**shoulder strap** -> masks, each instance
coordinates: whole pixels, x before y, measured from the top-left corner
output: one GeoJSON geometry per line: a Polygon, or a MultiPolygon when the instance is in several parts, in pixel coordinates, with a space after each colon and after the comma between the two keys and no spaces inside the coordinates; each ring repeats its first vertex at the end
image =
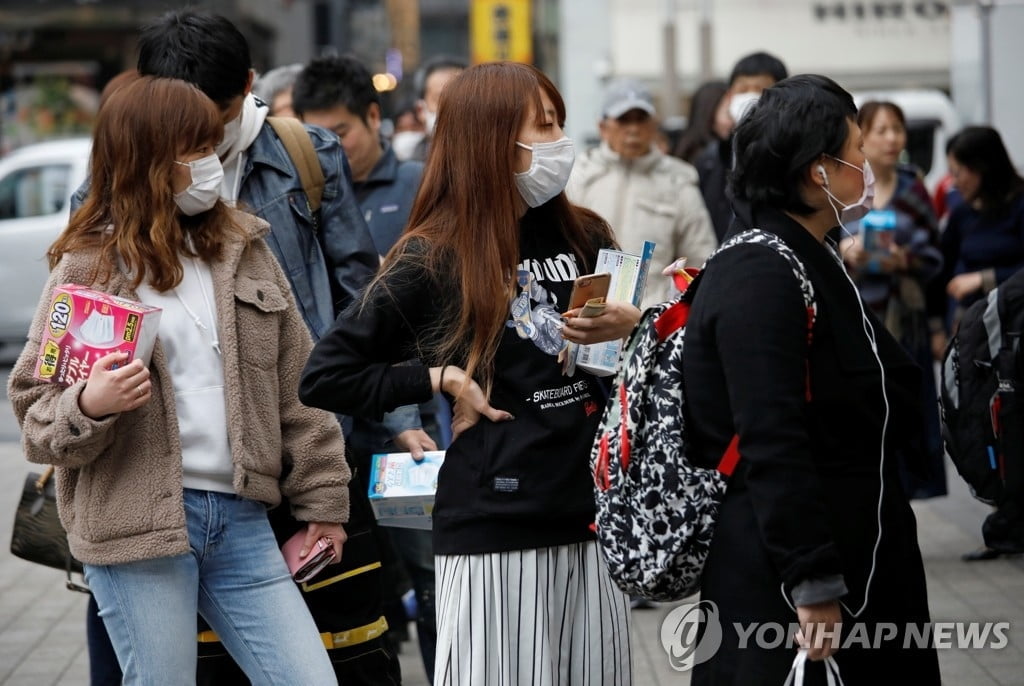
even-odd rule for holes
{"type": "Polygon", "coordinates": [[[816,318],[817,306],[812,283],[807,275],[805,266],[796,254],[781,238],[770,232],[754,228],[745,231],[732,237],[724,243],[709,257],[708,261],[717,254],[734,246],[744,244],[752,244],[763,245],[772,249],[786,260],[798,282],[808,313],[808,331],[812,329],[816,318]]]}
{"type": "Polygon", "coordinates": [[[312,212],[319,211],[325,184],[325,178],[319,160],[308,133],[300,121],[290,117],[267,117],[267,121],[272,127],[284,145],[297,171],[312,212]]]}

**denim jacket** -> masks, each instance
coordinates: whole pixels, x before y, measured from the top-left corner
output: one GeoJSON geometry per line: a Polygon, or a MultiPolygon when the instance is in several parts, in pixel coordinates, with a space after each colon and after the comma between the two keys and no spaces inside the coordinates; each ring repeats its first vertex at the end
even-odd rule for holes
{"type": "Polygon", "coordinates": [[[300,311],[314,339],[318,340],[341,311],[357,298],[359,293],[377,271],[379,260],[367,227],[355,202],[347,160],[335,135],[318,127],[306,125],[326,178],[319,218],[311,214],[298,174],[283,145],[269,124],[264,123],[261,131],[247,151],[239,195],[240,207],[270,222],[271,232],[265,239],[288,277],[300,311]]]}
{"type": "MultiPolygon", "coordinates": [[[[272,227],[266,241],[286,273],[300,311],[315,341],[322,336],[338,314],[354,301],[376,272],[379,258],[351,187],[351,174],[347,160],[336,135],[319,127],[306,125],[324,172],[325,186],[318,218],[311,213],[299,176],[284,146],[270,125],[265,122],[260,133],[248,149],[239,194],[240,206],[268,221],[272,227]]],[[[420,425],[420,419],[414,407],[398,409],[390,414],[386,423],[392,436],[420,425]]],[[[346,438],[352,435],[352,420],[340,417],[346,438]]]]}
{"type": "MultiPolygon", "coordinates": [[[[321,337],[339,313],[353,301],[377,271],[379,260],[367,227],[355,202],[348,163],[336,135],[318,127],[306,125],[324,173],[325,185],[319,216],[314,216],[307,203],[299,176],[285,148],[268,123],[264,122],[260,133],[248,149],[239,194],[239,207],[269,222],[272,230],[265,239],[289,280],[299,310],[315,342],[321,337]]],[[[88,193],[90,182],[88,178],[71,198],[71,212],[77,210],[88,193]]]]}

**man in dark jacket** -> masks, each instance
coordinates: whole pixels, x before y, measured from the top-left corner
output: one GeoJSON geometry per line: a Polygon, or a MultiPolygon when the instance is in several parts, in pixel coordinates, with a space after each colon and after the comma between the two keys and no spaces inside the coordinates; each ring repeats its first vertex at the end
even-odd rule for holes
{"type": "MultiPolygon", "coordinates": [[[[711,216],[718,243],[723,241],[733,217],[731,202],[726,193],[727,175],[732,166],[732,144],[731,136],[723,140],[713,139],[694,162],[700,178],[700,185],[705,204],[711,216]]],[[[779,59],[767,53],[759,52],[742,57],[735,65],[730,76],[729,89],[724,97],[734,128],[748,106],[755,101],[762,91],[788,76],[786,67],[779,59]]]]}

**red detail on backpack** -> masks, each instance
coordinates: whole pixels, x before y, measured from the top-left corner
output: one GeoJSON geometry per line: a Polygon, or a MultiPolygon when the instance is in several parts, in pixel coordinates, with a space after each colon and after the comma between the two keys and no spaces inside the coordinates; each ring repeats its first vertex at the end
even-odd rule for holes
{"type": "Polygon", "coordinates": [[[673,282],[676,287],[681,293],[686,291],[689,286],[693,281],[700,270],[699,268],[685,268],[680,271],[675,271],[672,275],[673,282]]]}
{"type": "Polygon", "coordinates": [[[662,313],[655,321],[653,325],[657,334],[659,342],[663,342],[667,337],[685,326],[687,321],[690,307],[690,303],[681,300],[676,302],[662,313]]]}
{"type": "MultiPolygon", "coordinates": [[[[998,389],[990,402],[990,412],[993,434],[996,440],[996,445],[1001,447],[1001,442],[1002,429],[1000,421],[1002,406],[1002,399],[998,389]]],[[[1005,481],[1005,460],[1003,451],[1000,449],[997,454],[998,458],[998,471],[1000,479],[1005,481]]]]}
{"type": "Polygon", "coordinates": [[[594,475],[595,485],[602,491],[608,491],[610,484],[608,449],[608,437],[606,433],[601,436],[599,444],[599,452],[598,457],[595,463],[594,475]]]}
{"type": "Polygon", "coordinates": [[[628,429],[629,417],[629,409],[627,403],[627,395],[625,383],[621,383],[619,387],[620,407],[621,414],[620,429],[621,452],[620,459],[624,473],[628,468],[630,457],[630,441],[628,429]]]}
{"type": "Polygon", "coordinates": [[[731,476],[740,458],[740,454],[738,450],[739,435],[735,434],[730,442],[716,469],[725,476],[731,476]]]}

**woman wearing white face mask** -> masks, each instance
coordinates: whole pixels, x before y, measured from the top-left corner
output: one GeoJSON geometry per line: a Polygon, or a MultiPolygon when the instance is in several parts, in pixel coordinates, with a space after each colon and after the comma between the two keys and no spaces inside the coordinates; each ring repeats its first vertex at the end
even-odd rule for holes
{"type": "Polygon", "coordinates": [[[940,684],[937,655],[928,637],[915,641],[911,632],[930,632],[928,599],[914,516],[900,483],[898,468],[903,456],[920,457],[924,429],[920,414],[920,370],[861,300],[842,263],[833,237],[841,221],[865,215],[872,186],[852,97],[827,77],[799,74],[768,88],[738,126],[733,139],[736,161],[730,181],[736,212],[734,231],[762,230],[756,243],[734,245],[709,258],[694,296],[688,320],[683,366],[693,461],[716,466],[732,441],[738,439],[739,461],[728,483],[701,580],[701,600],[715,605],[722,643],[715,655],[694,668],[693,686],[783,684],[791,670],[798,684],[832,684],[836,666],[845,684],[889,683],[940,684]],[[776,240],[803,264],[803,274],[765,244],[776,240]],[[804,293],[814,293],[810,310],[804,293]],[[785,629],[798,624],[795,637],[785,629]]]}
{"type": "Polygon", "coordinates": [[[862,131],[866,163],[877,177],[871,209],[864,217],[844,223],[845,236],[840,243],[840,253],[864,301],[927,374],[922,374],[921,399],[926,425],[926,461],[920,465],[900,464],[900,471],[906,493],[910,498],[925,498],[946,494],[944,453],[940,435],[935,379],[931,371],[933,359],[925,297],[927,285],[941,270],[943,259],[938,247],[938,230],[929,195],[916,168],[899,162],[907,141],[904,114],[898,106],[889,102],[868,101],[858,111],[858,123],[862,131]]]}
{"type": "MultiPolygon", "coordinates": [[[[27,345],[11,375],[9,391],[30,461],[57,465],[59,510],[68,530],[71,551],[82,563],[127,683],[194,683],[196,668],[196,613],[202,614],[253,684],[337,683],[323,643],[283,559],[265,513],[287,494],[297,519],[307,522],[305,548],[327,536],[337,558],[345,539],[348,472],[340,430],[333,416],[300,405],[295,390],[311,340],[291,300],[287,281],[262,238],[267,223],[223,206],[218,193],[222,171],[212,146],[223,134],[219,110],[198,88],[179,80],[143,77],[113,93],[98,116],[91,155],[91,192],[49,252],[52,273],[27,345]],[[89,378],[66,389],[34,380],[33,371],[53,287],[71,281],[162,308],[157,341],[149,368],[114,348],[90,360],[89,378]]],[[[108,337],[95,324],[93,337],[108,337]]]]}
{"type": "Polygon", "coordinates": [[[406,232],[388,256],[361,304],[342,315],[313,351],[299,393],[304,402],[333,411],[377,417],[393,407],[426,399],[440,389],[454,401],[453,441],[438,480],[433,522],[439,584],[436,684],[513,684],[528,680],[557,685],[631,682],[627,600],[608,578],[589,527],[595,517],[588,458],[604,398],[597,379],[579,369],[566,377],[560,357],[566,342],[589,343],[626,336],[640,316],[636,307],[610,302],[602,315],[584,320],[566,309],[574,278],[592,270],[598,249],[613,244],[608,226],[594,214],[569,203],[563,191],[574,161],[573,144],[563,133],[564,103],[552,83],[536,69],[522,64],[494,63],[474,66],[453,79],[443,91],[432,150],[406,232]]]}

